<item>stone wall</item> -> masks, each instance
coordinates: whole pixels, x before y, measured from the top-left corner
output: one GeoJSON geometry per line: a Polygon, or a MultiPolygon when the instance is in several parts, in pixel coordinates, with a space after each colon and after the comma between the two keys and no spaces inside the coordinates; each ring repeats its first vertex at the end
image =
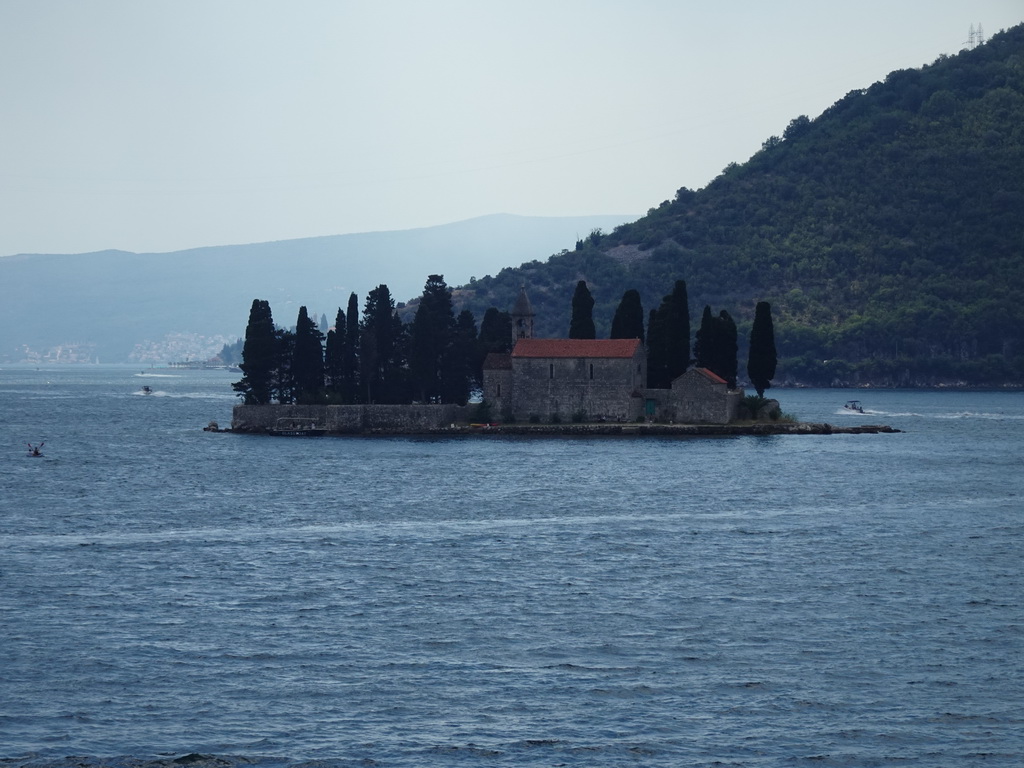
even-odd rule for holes
{"type": "Polygon", "coordinates": [[[644,362],[642,348],[634,358],[515,358],[509,384],[512,396],[503,398],[506,415],[510,410],[517,420],[523,421],[535,416],[546,422],[557,415],[560,420],[568,421],[578,414],[584,414],[587,420],[633,421],[637,418],[643,403],[642,398],[635,396],[645,381],[644,362]]]}
{"type": "Polygon", "coordinates": [[[299,425],[311,424],[335,434],[391,433],[398,434],[411,434],[431,432],[467,421],[474,406],[421,404],[421,405],[238,405],[233,408],[232,430],[240,432],[263,432],[276,426],[282,420],[299,425]]]}
{"type": "Polygon", "coordinates": [[[729,391],[725,383],[712,380],[697,369],[690,369],[671,383],[671,389],[649,389],[644,392],[649,404],[647,410],[648,415],[657,421],[693,424],[726,424],[736,419],[739,404],[744,394],[742,390],[729,391]]]}
{"type": "Polygon", "coordinates": [[[588,421],[634,421],[642,414],[643,400],[641,393],[646,384],[646,352],[637,340],[563,340],[530,340],[531,347],[523,350],[518,343],[513,354],[488,354],[483,367],[483,398],[491,407],[492,418],[508,421],[568,422],[580,417],[588,421]]]}
{"type": "Polygon", "coordinates": [[[491,405],[491,415],[493,419],[503,418],[503,414],[512,414],[512,401],[513,381],[511,368],[497,368],[492,370],[485,369],[483,376],[483,400],[491,405]]]}

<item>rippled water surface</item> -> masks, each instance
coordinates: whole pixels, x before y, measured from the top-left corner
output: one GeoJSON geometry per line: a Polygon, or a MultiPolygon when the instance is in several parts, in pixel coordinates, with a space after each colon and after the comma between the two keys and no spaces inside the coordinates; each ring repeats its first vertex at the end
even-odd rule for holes
{"type": "Polygon", "coordinates": [[[208,420],[230,423],[232,373],[96,367],[0,370],[0,765],[91,765],[674,766],[1019,766],[1024,764],[1024,513],[1024,393],[778,390],[783,409],[809,421],[892,424],[903,434],[710,439],[268,438],[202,432],[208,420]],[[841,410],[851,396],[865,402],[864,416],[841,410]],[[44,457],[29,458],[24,443],[42,441],[44,457]]]}

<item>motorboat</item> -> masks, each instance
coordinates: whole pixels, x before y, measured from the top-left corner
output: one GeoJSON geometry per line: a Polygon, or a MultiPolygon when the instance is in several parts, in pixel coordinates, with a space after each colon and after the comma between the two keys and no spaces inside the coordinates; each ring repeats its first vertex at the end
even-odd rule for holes
{"type": "Polygon", "coordinates": [[[864,409],[861,404],[859,400],[848,400],[844,406],[844,409],[860,413],[864,413],[864,409]]]}

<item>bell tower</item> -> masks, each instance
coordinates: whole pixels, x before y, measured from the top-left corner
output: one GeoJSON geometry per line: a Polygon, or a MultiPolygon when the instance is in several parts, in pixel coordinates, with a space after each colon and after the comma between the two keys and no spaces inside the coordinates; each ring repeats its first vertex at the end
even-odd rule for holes
{"type": "Polygon", "coordinates": [[[520,339],[533,339],[534,314],[525,289],[525,285],[522,284],[520,294],[511,313],[513,329],[513,344],[520,339]]]}

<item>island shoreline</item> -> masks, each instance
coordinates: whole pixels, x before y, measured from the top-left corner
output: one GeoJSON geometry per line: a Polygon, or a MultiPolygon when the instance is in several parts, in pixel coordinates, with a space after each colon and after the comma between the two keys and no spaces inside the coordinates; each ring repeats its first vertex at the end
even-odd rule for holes
{"type": "MultiPolygon", "coordinates": [[[[323,431],[322,437],[379,437],[422,436],[443,437],[502,436],[537,437],[710,437],[811,435],[895,434],[903,431],[887,425],[865,425],[839,426],[826,423],[786,422],[756,422],[727,424],[654,424],[634,423],[612,424],[452,424],[448,426],[419,429],[400,429],[370,428],[361,430],[323,431]]],[[[205,429],[210,431],[279,437],[308,437],[313,435],[276,435],[261,427],[233,429],[205,429]]]]}

